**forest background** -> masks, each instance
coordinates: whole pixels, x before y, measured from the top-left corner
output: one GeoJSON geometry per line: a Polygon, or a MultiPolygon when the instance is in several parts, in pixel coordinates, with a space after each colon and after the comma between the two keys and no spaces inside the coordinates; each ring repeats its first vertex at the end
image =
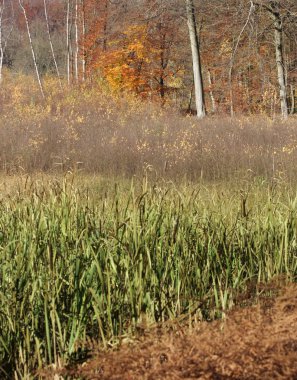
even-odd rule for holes
{"type": "MultiPolygon", "coordinates": [[[[116,93],[128,92],[145,99],[189,113],[195,108],[191,52],[185,3],[181,0],[139,0],[135,1],[85,0],[0,0],[0,78],[3,88],[6,70],[15,75],[19,73],[35,75],[38,70],[41,87],[45,76],[55,76],[68,85],[87,83],[97,87],[104,87],[116,93]]],[[[274,1],[215,0],[211,1],[194,1],[197,32],[201,59],[204,98],[207,114],[264,114],[275,116],[281,109],[283,116],[296,111],[295,94],[297,67],[296,25],[297,21],[297,3],[291,0],[274,1]]]]}

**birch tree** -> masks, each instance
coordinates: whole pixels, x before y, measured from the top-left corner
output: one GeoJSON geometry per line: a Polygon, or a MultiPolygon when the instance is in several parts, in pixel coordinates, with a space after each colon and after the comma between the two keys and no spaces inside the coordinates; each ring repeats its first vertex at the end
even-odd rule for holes
{"type": "Polygon", "coordinates": [[[267,11],[271,18],[273,22],[274,36],[275,60],[277,69],[277,76],[279,88],[279,94],[281,109],[281,113],[283,118],[288,118],[288,113],[287,90],[286,85],[285,64],[283,52],[284,47],[283,38],[284,33],[282,16],[280,9],[280,1],[273,1],[269,0],[264,2],[254,2],[259,7],[261,7],[267,11]]]}
{"type": "Polygon", "coordinates": [[[86,56],[85,45],[86,27],[86,19],[85,4],[85,0],[82,0],[81,4],[82,12],[82,41],[81,45],[82,55],[82,81],[85,81],[86,77],[86,56]]]}
{"type": "Polygon", "coordinates": [[[229,80],[230,102],[230,114],[232,118],[234,115],[234,111],[233,90],[233,83],[232,85],[233,79],[233,73],[235,57],[241,40],[241,38],[249,22],[255,6],[254,7],[253,1],[250,1],[250,7],[247,18],[239,34],[233,50],[232,51],[229,68],[228,78],[229,80]]]}
{"type": "Polygon", "coordinates": [[[31,35],[28,19],[25,7],[22,0],[19,0],[19,4],[24,16],[26,27],[27,32],[31,51],[34,65],[35,69],[36,76],[42,97],[45,98],[45,95],[42,83],[39,72],[37,64],[36,56],[32,40],[31,35]]]}
{"type": "Polygon", "coordinates": [[[195,14],[195,10],[193,0],[186,0],[186,5],[187,21],[189,33],[191,47],[192,57],[193,73],[194,81],[195,97],[197,113],[197,117],[200,119],[205,117],[206,113],[205,108],[204,96],[202,75],[200,55],[199,46],[196,23],[195,14]]]}
{"type": "Polygon", "coordinates": [[[67,56],[66,60],[66,64],[67,82],[69,86],[70,84],[70,51],[71,47],[70,42],[71,41],[70,36],[70,0],[67,0],[67,3],[66,8],[67,6],[66,15],[66,50],[67,56]]]}
{"type": "Polygon", "coordinates": [[[273,20],[274,26],[274,35],[275,55],[277,68],[279,88],[281,108],[281,113],[284,118],[288,117],[287,91],[286,87],[285,74],[285,64],[283,54],[283,27],[281,15],[279,9],[279,2],[275,1],[270,1],[270,13],[273,20]]]}
{"type": "Polygon", "coordinates": [[[79,79],[78,57],[79,55],[79,36],[78,17],[78,0],[75,0],[75,9],[74,22],[75,36],[75,40],[74,59],[74,70],[75,82],[78,83],[79,79]]]}
{"type": "Polygon", "coordinates": [[[60,88],[62,88],[62,86],[60,74],[56,58],[52,41],[50,29],[49,24],[48,14],[47,7],[47,2],[48,1],[44,0],[44,9],[46,24],[48,37],[50,46],[51,52],[55,67],[57,75],[59,82],[60,88]]]}

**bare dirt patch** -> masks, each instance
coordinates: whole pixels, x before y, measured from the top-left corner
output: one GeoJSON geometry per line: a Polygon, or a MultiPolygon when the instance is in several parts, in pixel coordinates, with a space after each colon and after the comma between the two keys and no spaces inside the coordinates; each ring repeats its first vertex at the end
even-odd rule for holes
{"type": "Polygon", "coordinates": [[[101,352],[96,354],[88,361],[74,368],[63,371],[62,375],[72,379],[132,380],[137,379],[151,380],[200,379],[297,379],[297,285],[290,285],[275,298],[271,297],[262,297],[256,305],[236,309],[229,313],[224,321],[204,322],[191,331],[187,328],[176,328],[171,330],[157,329],[144,334],[138,341],[131,344],[122,345],[118,350],[105,353],[101,352]]]}

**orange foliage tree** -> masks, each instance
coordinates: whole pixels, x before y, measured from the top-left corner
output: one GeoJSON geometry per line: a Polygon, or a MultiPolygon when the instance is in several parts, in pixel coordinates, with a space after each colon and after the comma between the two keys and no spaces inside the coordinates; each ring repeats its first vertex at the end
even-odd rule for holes
{"type": "Polygon", "coordinates": [[[166,95],[173,91],[182,82],[183,66],[177,58],[174,48],[177,42],[176,35],[176,27],[168,17],[162,15],[162,18],[136,21],[124,25],[123,30],[109,30],[109,12],[113,12],[108,7],[108,3],[95,3],[91,0],[86,5],[87,12],[96,15],[90,23],[85,38],[84,47],[89,75],[100,74],[114,91],[129,91],[146,98],[159,99],[164,103],[166,95]]]}

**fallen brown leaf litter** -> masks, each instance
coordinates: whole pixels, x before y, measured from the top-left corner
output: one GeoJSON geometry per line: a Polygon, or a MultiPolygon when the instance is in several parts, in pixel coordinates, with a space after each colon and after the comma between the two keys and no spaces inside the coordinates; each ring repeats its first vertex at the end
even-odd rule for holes
{"type": "Polygon", "coordinates": [[[214,379],[297,379],[297,284],[286,287],[277,297],[264,297],[255,305],[243,308],[238,308],[229,313],[224,320],[200,323],[196,328],[191,330],[187,327],[169,330],[157,329],[144,335],[136,343],[123,345],[115,351],[97,353],[89,360],[84,363],[60,372],[63,378],[73,379],[128,380],[141,379],[145,380],[214,379]]]}

